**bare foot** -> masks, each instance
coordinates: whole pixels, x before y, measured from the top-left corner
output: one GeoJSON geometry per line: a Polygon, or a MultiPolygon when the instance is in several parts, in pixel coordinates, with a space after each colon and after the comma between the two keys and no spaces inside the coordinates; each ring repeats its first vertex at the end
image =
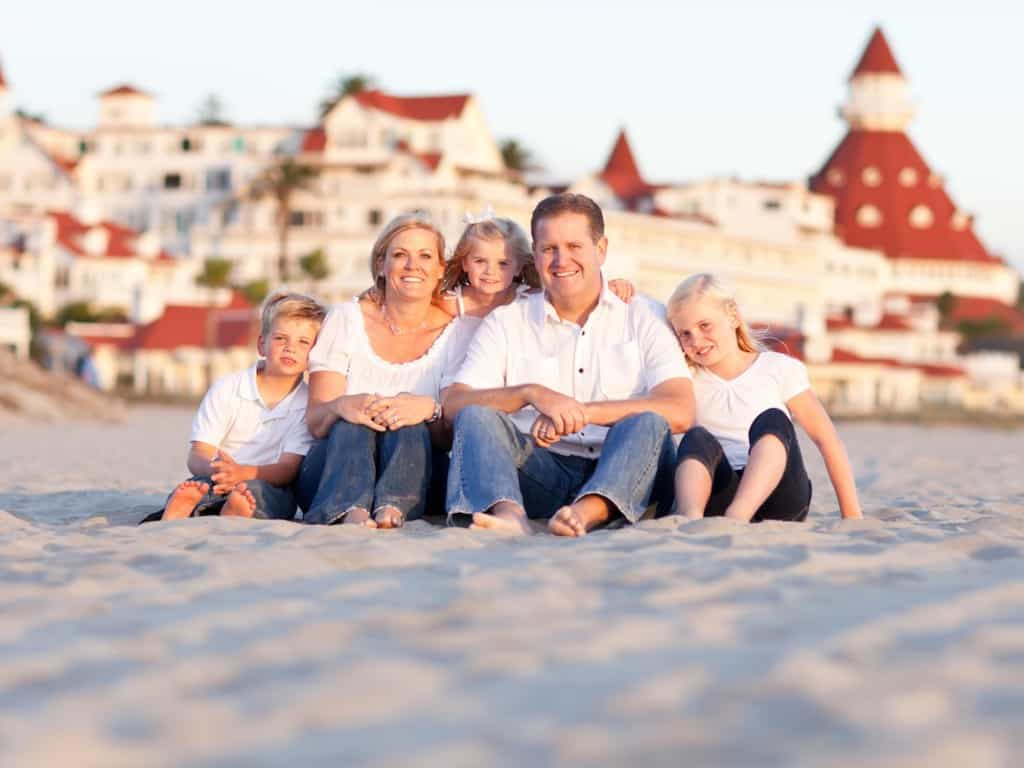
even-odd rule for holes
{"type": "Polygon", "coordinates": [[[575,537],[583,536],[595,527],[607,522],[610,516],[609,503],[602,497],[594,495],[586,495],[571,505],[560,508],[550,520],[548,526],[551,533],[562,536],[575,537]]]}
{"type": "Polygon", "coordinates": [[[480,530],[491,530],[519,535],[528,535],[534,533],[525,512],[519,505],[512,502],[500,502],[493,507],[489,513],[475,513],[470,528],[480,530]]]}
{"type": "Polygon", "coordinates": [[[377,523],[371,517],[369,512],[366,509],[354,507],[347,510],[343,520],[344,524],[358,525],[370,528],[377,528],[377,523]]]}
{"type": "Polygon", "coordinates": [[[197,504],[209,490],[209,483],[197,481],[185,481],[178,485],[174,490],[166,506],[161,519],[166,520],[188,518],[197,504]]]}
{"type": "Polygon", "coordinates": [[[405,519],[403,514],[397,509],[391,506],[383,506],[374,511],[374,519],[378,528],[383,529],[388,529],[399,528],[403,526],[405,519]]]}
{"type": "Polygon", "coordinates": [[[239,483],[229,495],[221,511],[222,516],[252,517],[255,510],[256,504],[255,498],[244,483],[239,483]]]}

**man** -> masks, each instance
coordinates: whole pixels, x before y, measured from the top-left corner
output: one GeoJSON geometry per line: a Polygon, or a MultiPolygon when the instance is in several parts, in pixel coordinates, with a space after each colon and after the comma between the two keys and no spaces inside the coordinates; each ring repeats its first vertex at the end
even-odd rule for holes
{"type": "Polygon", "coordinates": [[[531,218],[534,258],[544,291],[493,311],[476,331],[465,360],[445,394],[444,410],[455,431],[447,499],[448,515],[472,515],[473,527],[531,533],[529,518],[549,518],[549,530],[557,535],[580,536],[618,514],[636,523],[650,501],[659,467],[671,471],[673,460],[670,433],[684,432],[693,420],[694,402],[689,370],[660,306],[639,296],[627,305],[608,290],[601,272],[608,248],[601,209],[584,195],[559,194],[539,202],[531,218]]]}

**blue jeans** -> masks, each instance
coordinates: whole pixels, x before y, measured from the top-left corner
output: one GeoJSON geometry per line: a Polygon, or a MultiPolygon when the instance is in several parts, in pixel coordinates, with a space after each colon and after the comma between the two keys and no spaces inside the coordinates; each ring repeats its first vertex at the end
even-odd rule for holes
{"type": "Polygon", "coordinates": [[[407,521],[423,515],[432,466],[432,449],[429,431],[425,424],[412,425],[393,431],[378,432],[368,427],[339,420],[333,426],[328,437],[314,445],[302,464],[295,484],[300,506],[305,510],[304,521],[317,524],[333,524],[341,521],[349,510],[358,508],[373,512],[385,506],[393,507],[401,512],[407,521]]]}
{"type": "MultiPolygon", "coordinates": [[[[246,481],[245,485],[252,494],[256,503],[253,518],[291,520],[295,518],[296,502],[292,487],[279,487],[262,480],[255,479],[246,481]]],[[[210,490],[202,496],[192,511],[191,517],[218,515],[228,498],[228,494],[216,495],[212,492],[213,482],[209,476],[193,476],[188,479],[209,484],[210,490]]],[[[161,508],[157,512],[147,516],[142,522],[151,522],[161,520],[165,508],[161,508]]],[[[171,500],[171,492],[165,505],[171,500]]]]}
{"type": "Polygon", "coordinates": [[[533,438],[518,431],[508,414],[481,406],[470,406],[457,413],[451,465],[448,480],[447,508],[449,517],[486,511],[501,501],[516,502],[532,518],[549,518],[563,505],[574,502],[587,495],[597,495],[607,499],[629,522],[635,522],[643,515],[654,494],[657,477],[671,476],[674,455],[668,423],[661,416],[648,412],[627,417],[610,428],[598,459],[561,455],[536,445],[533,438]]]}

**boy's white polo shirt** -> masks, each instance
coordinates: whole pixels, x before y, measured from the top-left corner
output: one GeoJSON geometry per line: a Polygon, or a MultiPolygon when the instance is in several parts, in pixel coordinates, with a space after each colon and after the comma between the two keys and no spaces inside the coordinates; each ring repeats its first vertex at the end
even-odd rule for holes
{"type": "MultiPolygon", "coordinates": [[[[471,340],[465,359],[453,381],[478,389],[502,388],[531,383],[540,384],[582,402],[624,400],[645,395],[661,383],[674,378],[692,378],[682,352],[665,319],[664,307],[647,297],[637,296],[627,305],[604,285],[598,304],[582,326],[561,319],[543,293],[532,294],[509,305],[495,309],[483,321],[471,340]]],[[[609,428],[588,424],[581,432],[564,437],[550,448],[553,452],[597,459],[609,428]]],[[[539,413],[530,405],[510,415],[519,430],[527,435],[539,413]]]]}
{"type": "Polygon", "coordinates": [[[237,463],[256,466],[276,463],[283,453],[306,455],[313,441],[306,424],[307,386],[304,381],[272,409],[268,409],[261,398],[257,385],[257,364],[247,369],[218,379],[203,398],[193,422],[190,441],[207,443],[227,452],[237,463]]]}

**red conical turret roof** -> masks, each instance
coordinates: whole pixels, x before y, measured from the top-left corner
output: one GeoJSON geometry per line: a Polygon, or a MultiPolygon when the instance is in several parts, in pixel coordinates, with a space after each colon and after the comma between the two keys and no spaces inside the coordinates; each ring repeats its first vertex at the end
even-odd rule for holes
{"type": "Polygon", "coordinates": [[[641,175],[624,129],[621,129],[604,169],[599,176],[612,190],[619,197],[625,200],[648,194],[653,191],[653,187],[645,181],[641,175]]]}
{"type": "Polygon", "coordinates": [[[903,74],[880,27],[876,27],[858,63],[850,76],[851,80],[858,76],[866,74],[903,74]]]}

